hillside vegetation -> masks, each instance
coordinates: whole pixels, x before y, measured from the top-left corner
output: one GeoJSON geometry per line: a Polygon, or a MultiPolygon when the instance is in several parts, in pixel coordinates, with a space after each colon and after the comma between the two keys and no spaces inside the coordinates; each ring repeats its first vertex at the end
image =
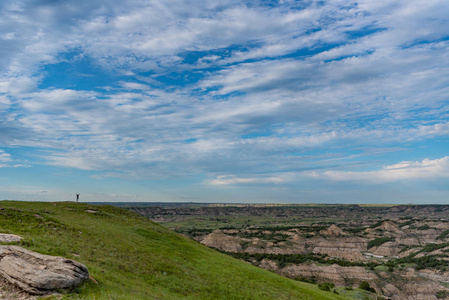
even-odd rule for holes
{"type": "Polygon", "coordinates": [[[117,207],[59,202],[55,203],[33,202],[1,201],[0,206],[0,232],[18,234],[25,238],[19,245],[28,249],[45,254],[62,256],[79,261],[87,266],[91,274],[100,284],[90,281],[75,290],[65,294],[63,298],[98,299],[344,299],[336,294],[319,290],[317,286],[291,280],[253,266],[220,253],[173,232],[134,213],[117,207]]]}

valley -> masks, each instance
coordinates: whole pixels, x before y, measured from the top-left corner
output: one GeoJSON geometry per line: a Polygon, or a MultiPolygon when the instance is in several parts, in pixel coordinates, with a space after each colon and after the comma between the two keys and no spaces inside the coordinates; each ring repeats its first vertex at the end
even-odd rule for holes
{"type": "Polygon", "coordinates": [[[449,297],[449,205],[321,205],[305,204],[291,205],[269,204],[191,204],[158,204],[142,206],[130,206],[129,209],[207,246],[262,268],[296,280],[318,284],[330,284],[350,290],[367,284],[373,293],[372,299],[444,299],[449,297]]]}

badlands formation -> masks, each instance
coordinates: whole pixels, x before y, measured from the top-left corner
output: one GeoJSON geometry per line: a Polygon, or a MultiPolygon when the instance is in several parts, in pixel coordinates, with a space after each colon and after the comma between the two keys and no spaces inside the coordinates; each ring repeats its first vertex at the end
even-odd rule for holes
{"type": "Polygon", "coordinates": [[[341,287],[356,288],[364,280],[386,299],[404,299],[429,300],[449,298],[449,206],[443,205],[364,206],[352,205],[296,205],[245,205],[235,206],[199,205],[187,207],[159,207],[131,208],[138,212],[208,246],[260,267],[290,278],[315,283],[329,282],[341,287]]]}

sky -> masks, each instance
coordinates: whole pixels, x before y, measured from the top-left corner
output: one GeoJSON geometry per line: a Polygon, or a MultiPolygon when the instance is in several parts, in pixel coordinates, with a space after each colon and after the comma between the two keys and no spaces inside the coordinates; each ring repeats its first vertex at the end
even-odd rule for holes
{"type": "Polygon", "coordinates": [[[0,199],[44,201],[73,201],[79,192],[81,201],[138,201],[298,203],[449,203],[449,3],[445,0],[278,1],[260,0],[239,1],[103,0],[13,0],[0,2],[0,199]]]}

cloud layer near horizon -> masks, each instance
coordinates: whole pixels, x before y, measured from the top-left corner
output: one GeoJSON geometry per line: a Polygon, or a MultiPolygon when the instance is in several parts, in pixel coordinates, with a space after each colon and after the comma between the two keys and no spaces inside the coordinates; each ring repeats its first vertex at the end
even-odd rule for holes
{"type": "MultiPolygon", "coordinates": [[[[361,184],[385,184],[405,180],[433,180],[437,190],[447,196],[448,191],[437,184],[447,179],[447,138],[449,134],[449,54],[448,49],[449,7],[442,1],[287,1],[199,1],[191,2],[151,1],[10,1],[0,4],[0,170],[23,169],[24,174],[34,168],[55,167],[59,170],[85,170],[92,180],[112,178],[126,182],[132,180],[165,180],[174,182],[169,186],[183,195],[187,186],[207,188],[204,195],[195,190],[196,200],[209,199],[214,187],[245,186],[244,196],[256,202],[258,194],[250,195],[253,188],[281,189],[279,198],[295,202],[294,195],[305,188],[299,182],[308,181],[310,190],[332,192],[333,181],[352,189],[361,184]]],[[[32,184],[47,190],[44,182],[32,184]]],[[[172,195],[167,200],[180,200],[180,196],[172,195]]],[[[18,188],[22,175],[15,175],[18,188]]],[[[263,201],[277,201],[275,195],[263,201]]]]}

